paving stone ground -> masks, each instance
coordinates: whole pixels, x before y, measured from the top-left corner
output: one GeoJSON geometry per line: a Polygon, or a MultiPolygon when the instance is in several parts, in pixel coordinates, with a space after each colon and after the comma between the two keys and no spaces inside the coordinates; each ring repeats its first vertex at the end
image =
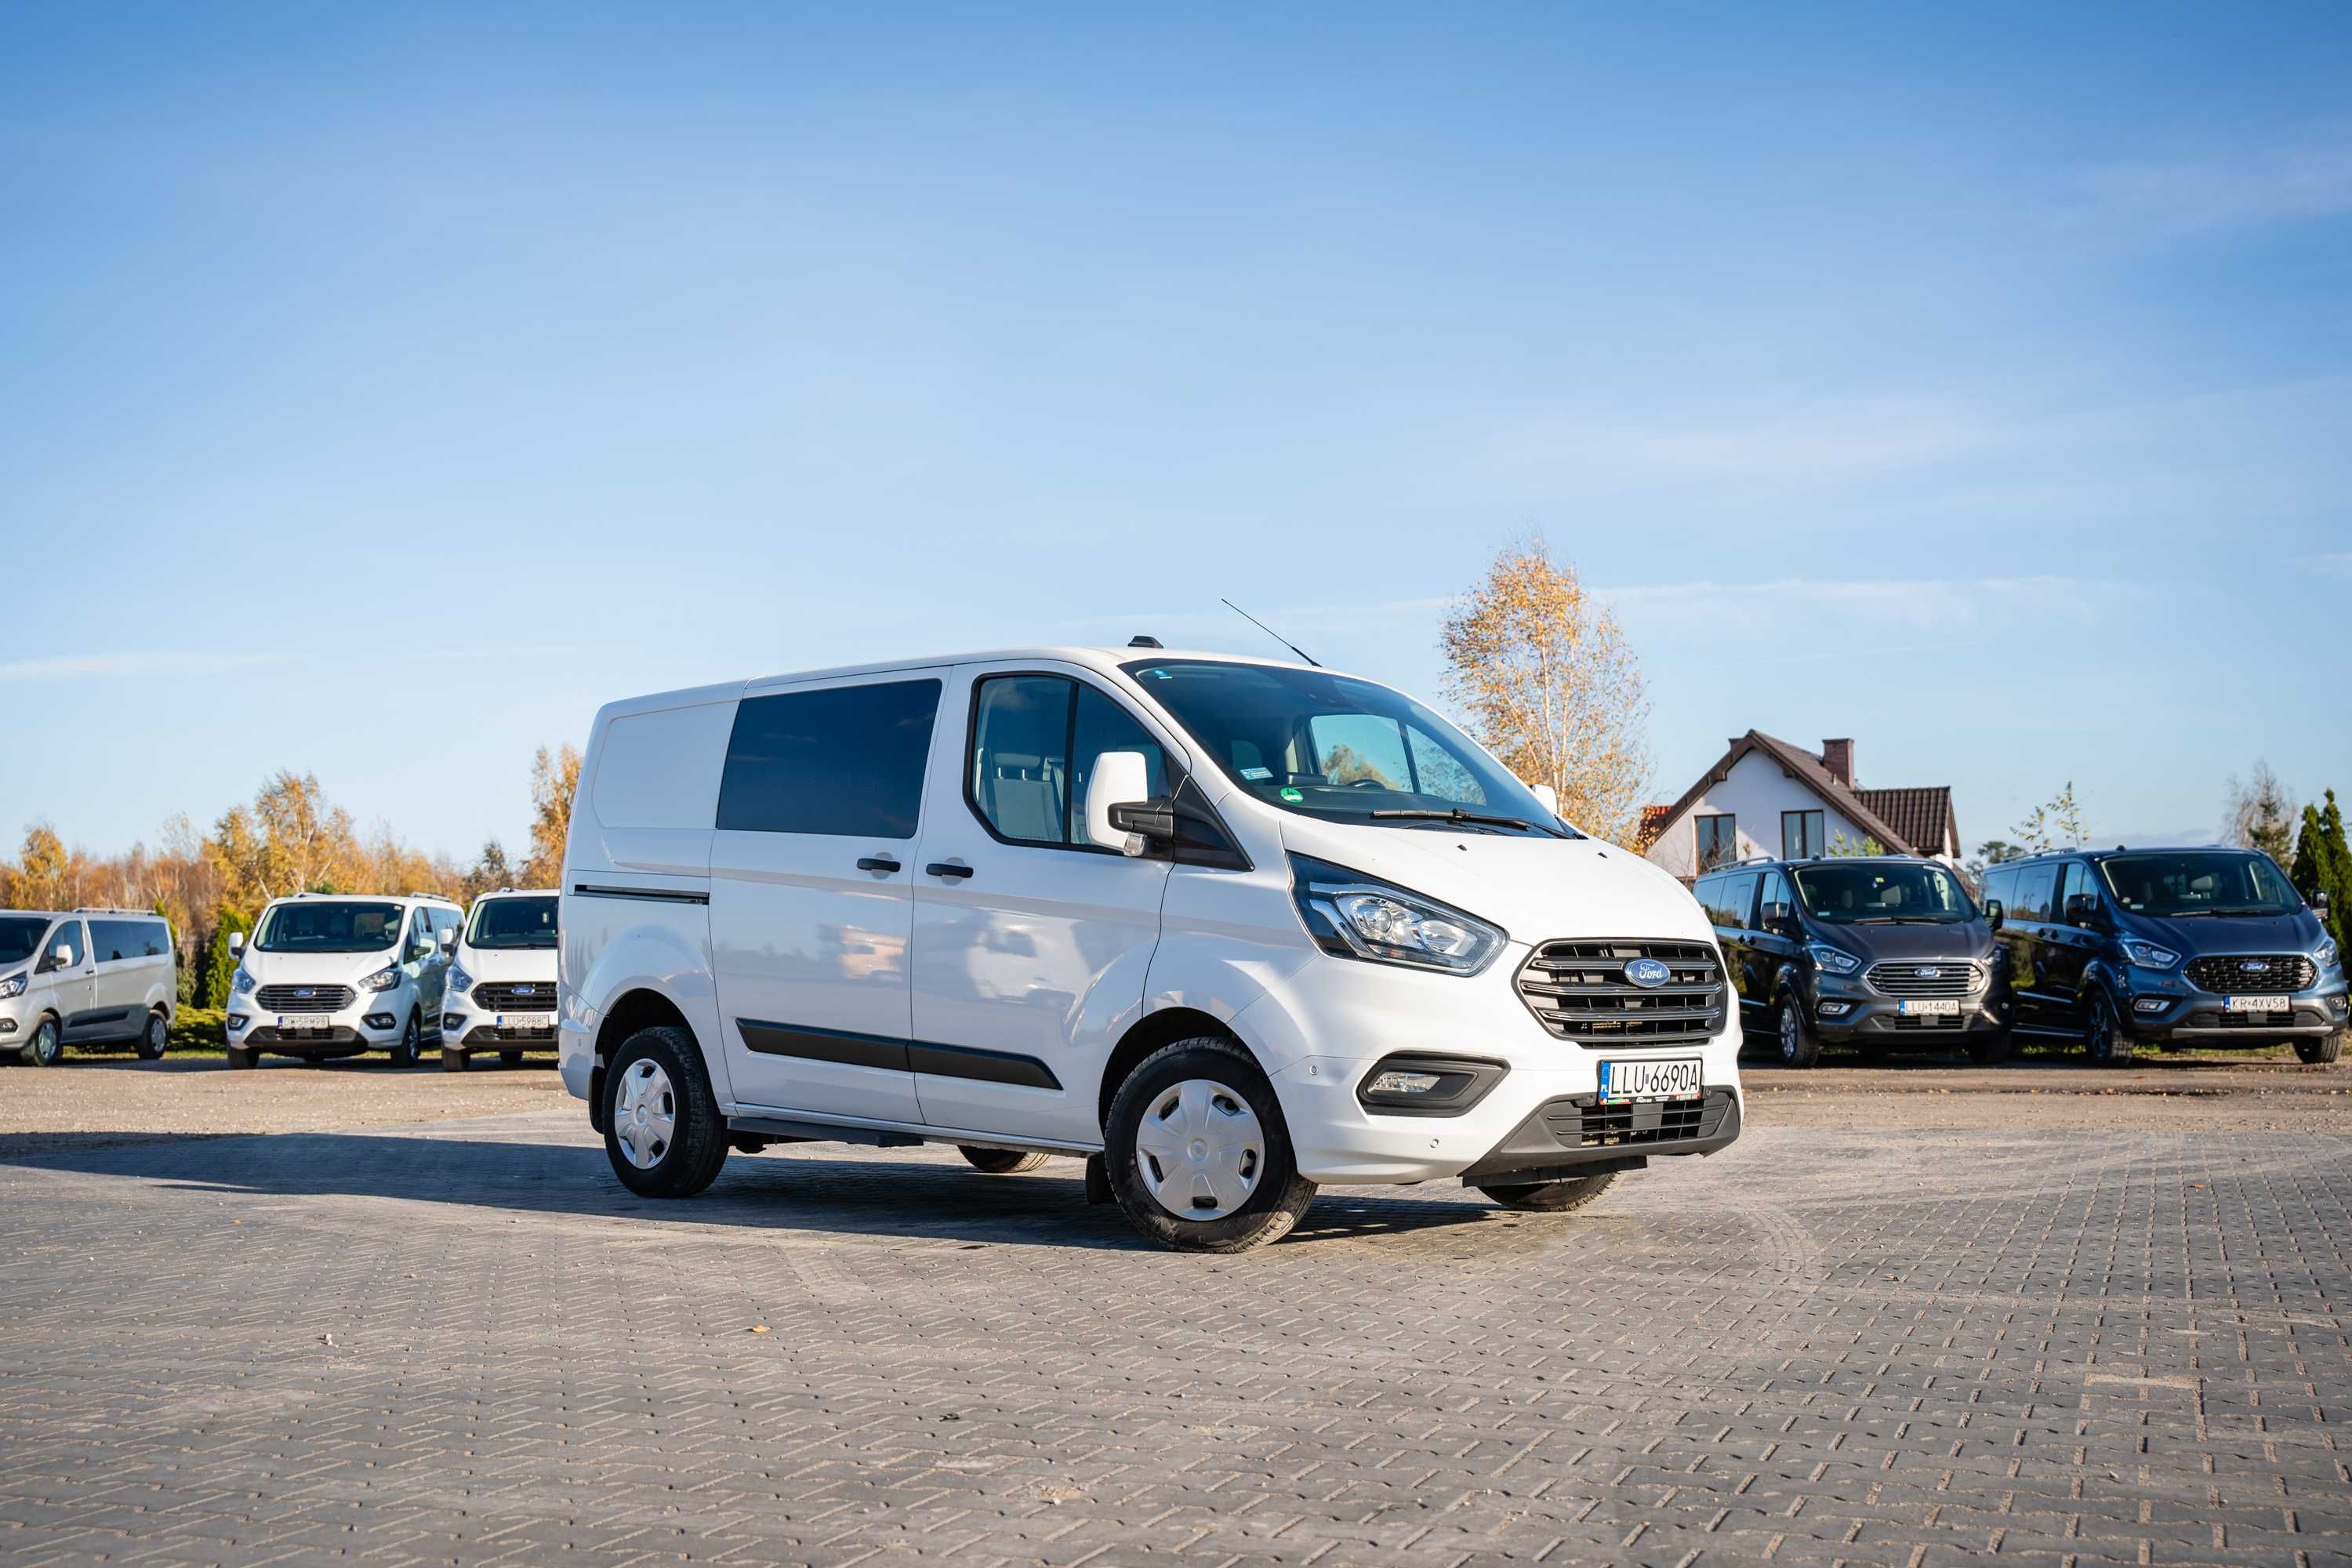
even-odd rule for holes
{"type": "Polygon", "coordinates": [[[2235,1132],[2225,1097],[2198,1131],[1759,1128],[1716,1159],[1661,1163],[1568,1219],[1507,1215],[1455,1185],[1326,1191],[1290,1240],[1235,1259],[1147,1251],[1112,1209],[1085,1207],[1076,1162],[1011,1178],[973,1173],[950,1152],[802,1148],[736,1159],[703,1200],[659,1205],[625,1194],[573,1108],[400,1127],[133,1141],[61,1131],[0,1153],[0,1560],[47,1562],[721,1563],[2335,1563],[2351,1560],[2352,1140],[2336,1132],[2235,1132]]]}

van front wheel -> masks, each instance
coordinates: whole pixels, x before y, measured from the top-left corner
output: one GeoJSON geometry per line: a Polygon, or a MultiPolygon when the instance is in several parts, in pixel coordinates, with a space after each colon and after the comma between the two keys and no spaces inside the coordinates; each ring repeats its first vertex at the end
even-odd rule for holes
{"type": "Polygon", "coordinates": [[[396,1068],[404,1069],[413,1068],[417,1064],[420,1032],[415,1014],[412,1013],[408,1017],[398,1043],[390,1050],[390,1065],[396,1068]]]}
{"type": "Polygon", "coordinates": [[[1577,1211],[1595,1202],[1615,1180],[1617,1173],[1611,1172],[1587,1176],[1522,1184],[1479,1184],[1478,1190],[1497,1205],[1514,1211],[1559,1214],[1577,1211]]]}
{"type": "Polygon", "coordinates": [[[1779,1060],[1782,1066],[1796,1068],[1811,1068],[1818,1063],[1822,1045],[1805,1017],[1801,1002],[1793,992],[1782,991],[1776,1009],[1775,1021],[1779,1060]]]}
{"type": "Polygon", "coordinates": [[[2340,1058],[2347,1031],[2339,1030],[2317,1040],[2296,1040],[2294,1047],[2301,1062],[2311,1065],[2333,1063],[2340,1058]]]}
{"type": "Polygon", "coordinates": [[[610,1163],[623,1184],[641,1196],[687,1198],[703,1192],[716,1178],[729,1151],[726,1132],[698,1047],[681,1028],[658,1026],[641,1030],[625,1041],[605,1081],[605,1143],[610,1163]]]}
{"type": "Polygon", "coordinates": [[[973,1168],[983,1173],[996,1174],[1022,1173],[1040,1168],[1046,1163],[1050,1156],[1043,1152],[967,1146],[959,1146],[959,1152],[973,1168]]]}
{"type": "Polygon", "coordinates": [[[54,1066],[62,1058],[63,1049],[58,1024],[55,1018],[44,1016],[36,1027],[21,1054],[21,1059],[30,1065],[41,1067],[54,1066]]]}
{"type": "Polygon", "coordinates": [[[1316,1184],[1298,1174],[1280,1106],[1265,1076],[1244,1048],[1221,1037],[1200,1037],[1165,1046],[1140,1063],[1117,1090],[1106,1121],[1105,1165],[1113,1194],[1135,1228],[1159,1245],[1180,1252],[1237,1253],[1269,1243],[1290,1232],[1315,1195],[1316,1184]]]}

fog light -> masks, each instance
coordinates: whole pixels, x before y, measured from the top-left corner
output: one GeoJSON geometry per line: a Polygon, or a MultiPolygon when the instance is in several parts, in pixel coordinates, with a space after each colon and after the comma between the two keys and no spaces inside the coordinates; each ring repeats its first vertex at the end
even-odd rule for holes
{"type": "Polygon", "coordinates": [[[1435,1089],[1444,1079],[1438,1073],[1389,1070],[1376,1075],[1365,1086],[1367,1091],[1373,1094],[1422,1095],[1435,1089]]]}
{"type": "Polygon", "coordinates": [[[442,1021],[442,1028],[445,1035],[455,1036],[460,1033],[465,1026],[465,1016],[452,1013],[444,1015],[442,1021]]]}
{"type": "Polygon", "coordinates": [[[365,1016],[362,1021],[367,1027],[377,1030],[384,1030],[392,1028],[396,1021],[392,1014],[371,1014],[365,1016]]]}
{"type": "Polygon", "coordinates": [[[2347,1016],[2348,1012],[2352,1012],[2352,999],[2345,995],[2336,995],[2328,998],[2329,1006],[2336,1017],[2343,1018],[2347,1016]]]}
{"type": "Polygon", "coordinates": [[[2134,1003],[2135,1012],[2141,1015],[2154,1015],[2165,1011],[2170,1004],[2168,999],[2161,996],[2137,997],[2134,1003]]]}
{"type": "Polygon", "coordinates": [[[1846,1001],[1830,1001],[1826,1000],[1820,1003],[1817,1010],[1820,1016],[1826,1017],[1836,1017],[1844,1016],[1851,1010],[1853,1004],[1846,1001]]]}
{"type": "Polygon", "coordinates": [[[226,1027],[232,1031],[243,1029],[249,1021],[247,1016],[230,1014],[226,1020],[226,1027]]]}
{"type": "Polygon", "coordinates": [[[15,1033],[17,1027],[16,1020],[11,1019],[0,1018],[0,1035],[15,1033]]]}

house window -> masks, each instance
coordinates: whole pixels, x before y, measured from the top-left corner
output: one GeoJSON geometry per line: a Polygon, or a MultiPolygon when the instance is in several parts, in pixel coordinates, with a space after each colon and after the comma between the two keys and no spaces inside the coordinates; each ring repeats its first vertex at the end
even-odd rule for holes
{"type": "Polygon", "coordinates": [[[1736,824],[1734,813],[1696,816],[1699,868],[1703,873],[1738,859],[1736,824]]]}
{"type": "Polygon", "coordinates": [[[1782,812],[1783,858],[1793,859],[1822,855],[1825,851],[1824,828],[1824,813],[1820,810],[1787,811],[1782,812]]]}

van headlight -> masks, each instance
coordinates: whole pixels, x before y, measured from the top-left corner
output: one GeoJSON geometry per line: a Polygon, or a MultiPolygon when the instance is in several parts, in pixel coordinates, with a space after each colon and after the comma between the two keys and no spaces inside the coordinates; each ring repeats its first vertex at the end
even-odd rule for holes
{"type": "Polygon", "coordinates": [[[463,968],[461,963],[453,961],[446,978],[446,990],[453,994],[463,994],[470,990],[474,980],[463,968]]]}
{"type": "Polygon", "coordinates": [[[0,1001],[22,995],[26,989],[27,982],[26,973],[19,972],[0,980],[0,1001]]]}
{"type": "Polygon", "coordinates": [[[403,981],[403,973],[397,965],[386,967],[364,977],[358,984],[360,989],[366,992],[382,993],[396,988],[403,981]]]}
{"type": "MultiPolygon", "coordinates": [[[[2324,970],[2336,966],[2340,955],[2338,946],[2332,937],[2324,937],[2313,954],[2314,961],[2319,969],[2324,970]]],[[[5,990],[5,983],[0,983],[0,997],[14,994],[5,990]]]]}
{"type": "Polygon", "coordinates": [[[232,992],[238,994],[249,994],[256,989],[256,983],[250,972],[240,967],[236,971],[231,983],[232,992]]]}
{"type": "Polygon", "coordinates": [[[1806,945],[1806,952],[1822,969],[1839,975],[1850,975],[1860,970],[1862,960],[1843,949],[1822,942],[1809,942],[1806,945]]]}
{"type": "Polygon", "coordinates": [[[1291,855],[1294,898],[1305,926],[1321,950],[1333,956],[1468,975],[1481,972],[1504,947],[1508,935],[1498,927],[1420,894],[1339,866],[1298,855],[1291,855]]]}
{"type": "Polygon", "coordinates": [[[2137,938],[2125,938],[2119,943],[2119,948],[2131,964],[2154,970],[2166,970],[2175,967],[2180,961],[2180,953],[2152,942],[2137,938]]]}

